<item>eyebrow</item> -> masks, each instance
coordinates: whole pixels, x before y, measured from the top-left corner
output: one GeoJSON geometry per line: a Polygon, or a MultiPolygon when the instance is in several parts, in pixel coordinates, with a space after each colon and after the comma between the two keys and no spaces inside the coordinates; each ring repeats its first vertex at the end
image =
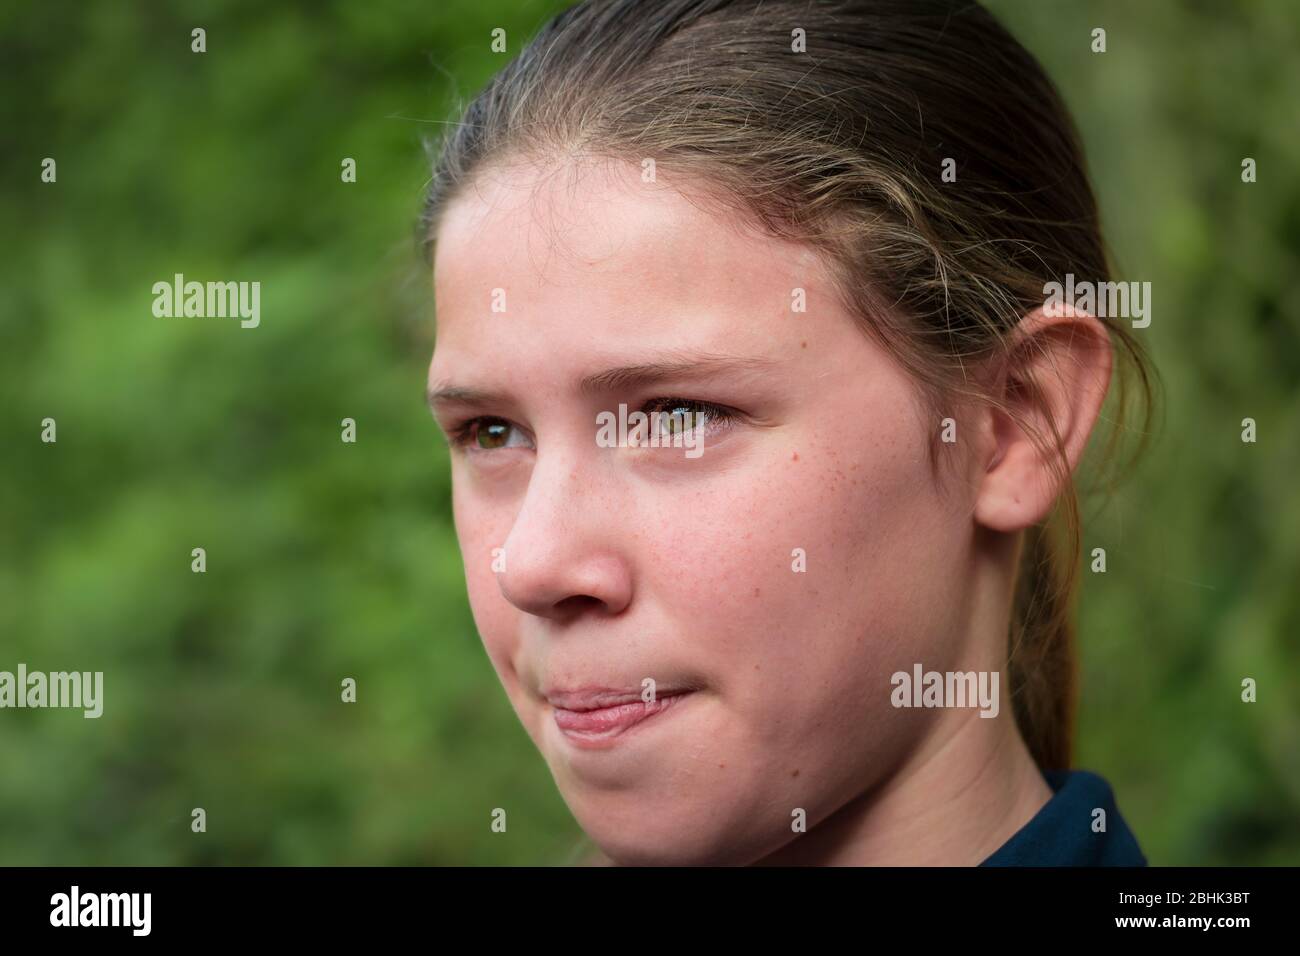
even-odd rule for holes
{"type": "MultiPolygon", "coordinates": [[[[586,376],[579,381],[578,392],[584,395],[598,395],[652,385],[664,381],[698,379],[731,373],[761,373],[774,367],[778,363],[764,358],[691,353],[690,357],[676,358],[669,352],[662,360],[612,368],[586,376]]],[[[453,385],[441,385],[428,391],[428,403],[434,409],[444,405],[455,405],[473,408],[489,406],[504,401],[504,396],[483,390],[453,385]]]]}

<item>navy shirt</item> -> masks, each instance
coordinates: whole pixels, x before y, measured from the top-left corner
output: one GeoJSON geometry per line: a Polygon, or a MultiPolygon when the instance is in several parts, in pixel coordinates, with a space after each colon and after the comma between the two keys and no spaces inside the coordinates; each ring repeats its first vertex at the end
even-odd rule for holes
{"type": "Polygon", "coordinates": [[[1044,772],[1044,776],[1054,794],[1038,813],[997,850],[979,865],[984,866],[1146,866],[1147,862],[1133,834],[1121,816],[1108,783],[1096,774],[1081,770],[1044,772]],[[1095,808],[1105,810],[1106,832],[1093,832],[1095,808]]]}

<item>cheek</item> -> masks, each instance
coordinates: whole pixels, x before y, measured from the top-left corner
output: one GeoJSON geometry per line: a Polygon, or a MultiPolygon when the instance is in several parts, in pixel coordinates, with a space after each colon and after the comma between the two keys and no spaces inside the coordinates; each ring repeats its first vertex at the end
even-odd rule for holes
{"type": "Polygon", "coordinates": [[[492,663],[508,690],[513,690],[513,677],[510,663],[515,651],[517,610],[503,598],[495,569],[502,558],[495,549],[501,548],[509,533],[508,516],[499,508],[486,505],[465,492],[462,479],[453,482],[453,512],[456,534],[461,550],[469,602],[477,630],[492,663]]]}
{"type": "Polygon", "coordinates": [[[684,522],[657,536],[640,578],[652,601],[674,618],[674,631],[691,636],[692,650],[728,707],[728,728],[716,739],[717,750],[738,751],[773,780],[786,779],[793,793],[813,779],[861,778],[863,765],[881,765],[903,749],[903,726],[890,702],[890,675],[912,661],[925,660],[950,631],[947,564],[957,558],[961,526],[931,477],[922,427],[901,408],[894,425],[847,437],[835,430],[793,430],[746,458],[744,465],[720,474],[684,522]]]}
{"type": "Polygon", "coordinates": [[[809,431],[799,440],[783,437],[749,455],[740,466],[718,475],[688,508],[674,508],[672,522],[661,522],[638,566],[642,589],[651,588],[656,605],[681,609],[688,620],[708,622],[709,643],[729,655],[776,658],[797,665],[825,634],[850,629],[875,644],[897,637],[903,612],[923,604],[954,530],[951,509],[932,480],[919,428],[900,428],[844,439],[809,431]]]}

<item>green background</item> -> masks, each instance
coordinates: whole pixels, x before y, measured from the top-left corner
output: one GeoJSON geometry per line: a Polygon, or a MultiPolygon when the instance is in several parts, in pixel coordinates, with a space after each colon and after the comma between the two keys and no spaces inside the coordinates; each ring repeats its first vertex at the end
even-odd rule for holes
{"type": "MultiPolygon", "coordinates": [[[[550,864],[572,860],[581,835],[500,688],[473,629],[451,517],[446,453],[422,400],[433,337],[432,294],[412,237],[429,166],[424,146],[507,58],[489,51],[491,29],[505,27],[511,55],[562,2],[76,3],[64,1],[3,5],[0,345],[0,669],[105,671],[105,715],[90,721],[74,710],[0,710],[0,864],[550,864]],[[261,281],[261,327],[241,330],[235,320],[153,318],[151,285],[180,271],[188,278],[261,281]],[[340,703],[340,680],[358,680],[358,703],[340,703]],[[207,29],[207,53],[190,52],[190,29],[207,29]],[[358,182],[340,182],[341,158],[357,159],[358,182]],[[492,808],[507,808],[508,833],[490,831],[492,808]],[[57,184],[40,182],[42,158],[57,159],[57,184]],[[340,442],[342,418],[358,421],[357,444],[340,442]],[[207,574],[190,572],[193,547],[207,549],[207,574]],[[57,444],[39,441],[44,417],[57,419],[57,444]],[[207,810],[207,833],[190,832],[192,807],[207,810]]],[[[1002,0],[990,4],[1059,83],[1081,127],[1122,279],[1152,282],[1153,324],[1144,334],[1165,386],[1159,441],[1101,514],[1090,512],[1084,548],[1106,547],[1109,573],[1085,576],[1081,600],[1083,681],[1078,764],[1106,775],[1152,863],[1162,864],[1300,864],[1300,177],[1300,7],[1290,1],[1068,4],[1002,0]],[[1240,681],[1258,680],[1258,703],[1241,703],[1240,681]],[[1258,160],[1258,183],[1240,181],[1244,156],[1258,160]],[[1107,53],[1089,52],[1095,26],[1107,29],[1107,53]],[[1258,421],[1258,443],[1239,440],[1245,416],[1258,421]]]]}

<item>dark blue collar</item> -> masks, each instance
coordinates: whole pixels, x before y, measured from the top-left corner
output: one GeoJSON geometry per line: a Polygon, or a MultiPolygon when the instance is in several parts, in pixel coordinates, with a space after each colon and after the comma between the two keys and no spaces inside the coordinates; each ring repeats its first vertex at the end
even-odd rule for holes
{"type": "Polygon", "coordinates": [[[1042,774],[1055,794],[1035,816],[980,865],[985,866],[1146,866],[1147,862],[1133,834],[1121,816],[1109,785],[1102,777],[1087,771],[1048,771],[1042,774]],[[1096,809],[1104,810],[1105,830],[1097,833],[1101,818],[1096,809]]]}

